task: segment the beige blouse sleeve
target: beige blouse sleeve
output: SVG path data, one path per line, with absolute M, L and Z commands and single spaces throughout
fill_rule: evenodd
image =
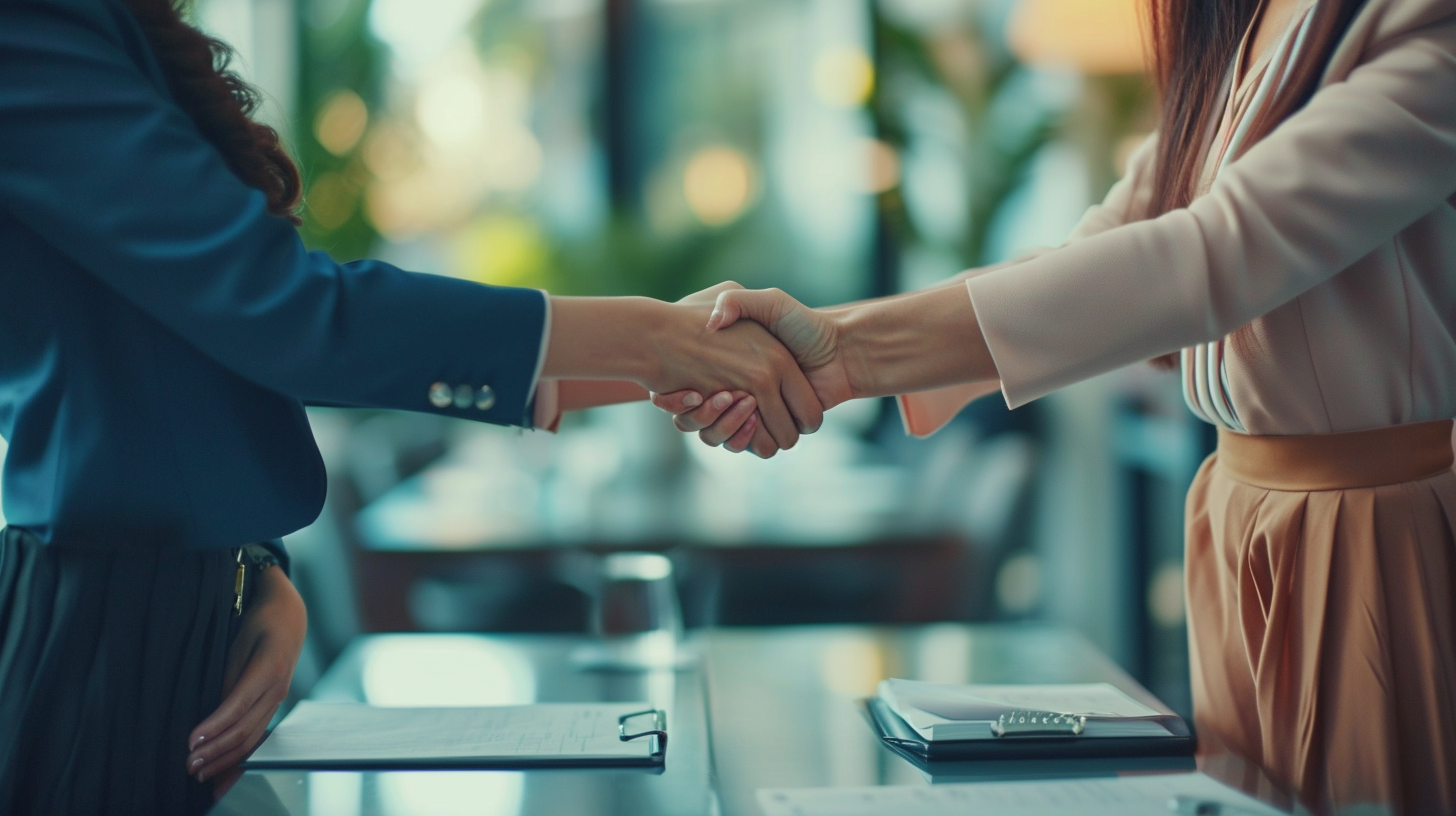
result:
M 1144 212 L 1150 195 L 1156 140 L 1156 133 L 1144 139 L 1130 155 L 1125 174 L 1109 191 L 1102 202 L 1089 208 L 1071 232 L 1064 246 L 1124 224 L 1140 216 L 1135 214 Z M 906 432 L 915 437 L 927 437 L 943 427 L 971 402 L 1000 390 L 1002 384 L 996 380 L 955 386 L 899 396 L 897 400 Z M 1019 265 L 1054 250 L 1048 247 L 1033 251 L 1011 263 L 1002 263 L 963 273 L 967 279 Z
M 1209 191 L 1188 207 L 1154 219 L 1114 226 L 1031 261 L 968 279 L 967 289 L 1001 377 L 1002 392 L 1013 409 L 1065 385 L 1133 362 L 1221 337 L 1335 275 L 1456 194 L 1456 3 L 1424 3 L 1443 12 L 1417 25 L 1366 42 L 1363 61 L 1342 81 L 1325 86 L 1297 113 L 1224 170 Z

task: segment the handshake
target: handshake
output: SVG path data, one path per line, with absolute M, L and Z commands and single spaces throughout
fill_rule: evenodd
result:
M 811 310 L 779 290 L 747 290 L 730 281 L 685 298 L 679 305 L 691 308 L 712 305 L 704 326 L 704 340 L 721 349 L 738 349 L 731 355 L 736 361 L 732 390 L 712 391 L 683 390 L 652 394 L 653 405 L 673 415 L 678 430 L 698 433 L 703 443 L 737 452 L 749 450 L 763 459 L 794 446 L 800 435 L 816 432 L 822 423 L 824 411 L 855 396 L 838 350 L 838 327 L 827 314 Z M 687 370 L 674 373 L 686 382 L 710 372 Z
M 675 425 L 684 432 L 697 432 L 704 443 L 767 458 L 796 445 L 800 436 L 818 430 L 825 411 L 849 399 L 889 395 L 998 378 L 964 285 L 954 279 L 950 285 L 915 293 L 826 309 L 810 309 L 778 289 L 748 290 L 730 281 L 670 304 L 645 298 L 552 298 L 552 329 L 542 377 L 561 386 L 560 411 L 613 401 L 584 396 L 583 381 L 628 381 L 651 391 L 653 404 L 674 416 Z

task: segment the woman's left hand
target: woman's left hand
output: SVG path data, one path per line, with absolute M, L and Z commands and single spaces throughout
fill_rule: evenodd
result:
M 223 699 L 218 708 L 193 730 L 188 739 L 187 772 L 202 782 L 214 778 L 219 795 L 242 773 L 238 766 L 260 743 L 270 722 L 286 695 L 302 648 L 307 626 L 305 605 L 292 584 L 280 567 L 264 570 L 252 579 L 259 581 L 258 590 L 244 616 L 237 636 L 231 647 L 224 670 Z

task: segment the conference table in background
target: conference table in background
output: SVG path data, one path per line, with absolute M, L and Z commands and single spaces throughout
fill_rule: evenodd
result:
M 611 434 L 580 429 L 555 441 L 479 430 L 458 440 L 449 454 L 366 502 L 348 522 L 354 549 L 349 555 L 366 631 L 581 631 L 585 624 L 585 593 L 559 592 L 593 571 L 592 556 L 621 550 L 669 552 L 676 563 L 689 625 L 752 625 L 833 621 L 912 622 L 987 618 L 992 600 L 988 588 L 1008 525 L 1021 508 L 1033 455 L 1024 438 L 975 445 L 976 459 L 960 454 L 937 470 L 941 478 L 878 457 L 873 447 L 841 430 L 825 429 L 807 449 L 766 462 L 684 443 L 675 431 L 664 462 L 624 468 L 622 459 L 638 453 Z M 510 609 L 513 594 L 529 599 Z
M 581 670 L 572 657 L 585 638 L 553 635 L 372 635 L 356 639 L 315 688 L 312 699 L 395 705 L 478 705 L 541 702 L 646 701 L 668 710 L 670 744 L 665 770 L 612 770 L 341 772 L 249 771 L 213 813 L 267 816 L 450 816 L 455 813 L 500 816 L 747 816 L 760 813 L 755 796 L 760 788 L 918 785 L 1006 777 L 1052 778 L 1124 771 L 1184 771 L 1194 767 L 1191 759 L 958 763 L 937 768 L 934 778 L 879 743 L 858 705 L 882 678 L 896 676 L 943 682 L 1048 683 L 1108 681 L 1159 710 L 1168 710 L 1083 639 L 1067 631 L 1044 626 L 939 624 L 913 627 L 834 626 L 708 630 L 689 638 L 683 647 L 693 660 L 679 670 L 632 673 Z M 1261 784 L 1240 767 L 1240 787 Z

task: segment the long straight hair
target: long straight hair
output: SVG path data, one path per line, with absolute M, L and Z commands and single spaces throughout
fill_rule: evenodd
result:
M 1152 194 L 1147 218 L 1189 205 L 1194 196 L 1211 135 L 1210 126 L 1223 84 L 1241 41 L 1259 8 L 1259 0 L 1150 0 L 1149 14 L 1156 85 L 1162 105 Z M 1342 39 L 1365 0 L 1317 0 L 1308 37 L 1291 68 L 1291 74 L 1281 91 L 1256 113 L 1243 148 L 1260 140 L 1307 103 L 1315 91 L 1337 44 Z

